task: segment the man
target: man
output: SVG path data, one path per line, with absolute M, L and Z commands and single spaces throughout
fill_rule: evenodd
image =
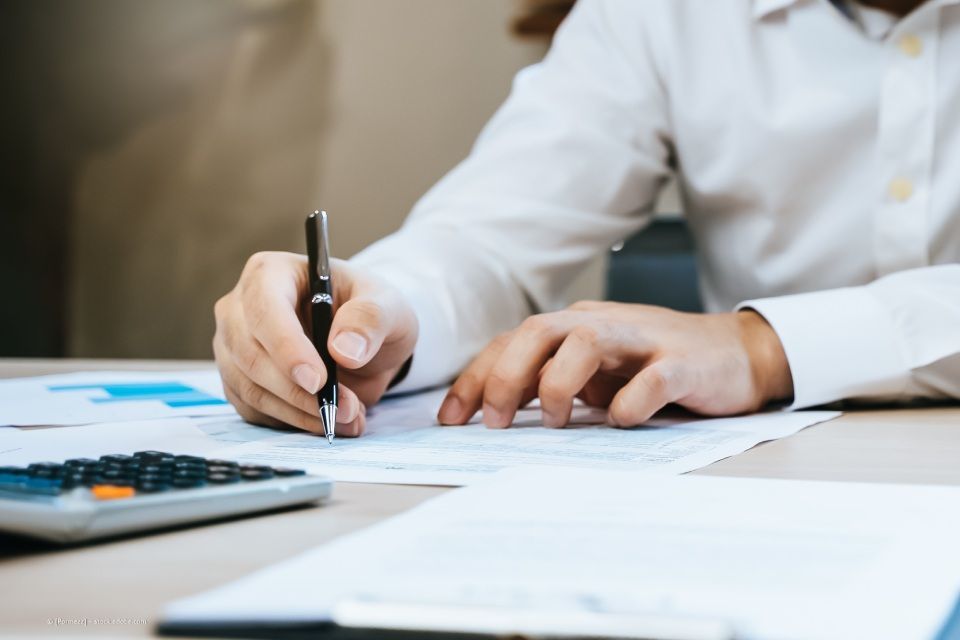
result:
M 519 406 L 539 395 L 546 425 L 565 425 L 575 396 L 607 409 L 611 425 L 638 425 L 668 402 L 708 415 L 740 414 L 780 401 L 797 408 L 847 399 L 960 398 L 960 0 L 844 2 L 823 0 L 580 0 L 560 30 L 545 61 L 518 74 L 511 96 L 483 132 L 469 157 L 421 199 L 402 229 L 335 268 L 338 309 L 329 345 L 341 368 L 343 391 L 338 434 L 360 435 L 366 410 L 394 382 L 410 390 L 457 379 L 438 413 L 442 424 L 462 424 L 479 408 L 488 427 L 507 427 Z M 250 259 L 236 288 L 218 302 L 215 352 L 228 395 L 245 419 L 262 424 L 283 423 L 320 433 L 314 394 L 327 375 L 297 316 L 307 286 L 305 259 L 292 254 L 258 254 Z M 688 220 L 696 238 L 706 314 L 686 314 L 640 305 L 586 302 L 555 312 L 566 284 L 589 259 L 645 225 L 660 187 L 672 173 L 678 176 Z

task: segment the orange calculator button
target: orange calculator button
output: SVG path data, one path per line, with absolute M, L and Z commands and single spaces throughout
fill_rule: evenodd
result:
M 135 496 L 135 491 L 132 487 L 111 485 L 95 485 L 90 489 L 95 498 L 99 500 L 107 500 L 127 498 Z

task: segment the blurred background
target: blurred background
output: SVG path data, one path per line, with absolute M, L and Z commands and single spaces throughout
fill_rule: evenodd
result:
M 6 0 L 0 4 L 0 72 L 5 87 L 0 109 L 0 356 L 210 358 L 214 301 L 233 286 L 248 255 L 260 250 L 303 251 L 302 224 L 305 213 L 321 206 L 331 213 L 334 252 L 345 258 L 398 227 L 418 197 L 467 153 L 477 133 L 507 94 L 515 71 L 542 58 L 553 30 L 572 2 L 557 0 L 89 0 L 83 2 Z M 595 266 L 577 283 L 578 297 L 598 296 L 602 266 Z

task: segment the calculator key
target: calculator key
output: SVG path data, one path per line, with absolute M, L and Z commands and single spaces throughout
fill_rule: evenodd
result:
M 202 487 L 206 485 L 206 478 L 202 477 L 182 477 L 178 478 L 173 478 L 172 484 L 174 487 L 179 489 L 196 488 Z
M 154 450 L 144 450 L 133 453 L 133 457 L 140 458 L 172 456 L 172 454 L 165 452 Z
M 297 469 L 284 467 L 275 467 L 273 470 L 277 477 L 288 477 L 305 475 L 306 474 L 305 470 L 301 469 Z
M 203 465 L 205 465 L 207 461 L 203 458 L 198 456 L 186 455 L 177 455 L 173 457 L 175 463 L 197 463 Z
M 172 474 L 168 473 L 141 473 L 136 476 L 139 482 L 164 482 L 169 483 L 172 479 Z
M 269 467 L 259 467 L 251 469 L 250 468 L 241 470 L 241 475 L 244 480 L 253 480 L 253 481 L 270 479 L 274 477 L 274 471 Z
M 201 473 L 205 473 L 208 467 L 204 464 L 199 464 L 192 462 L 175 462 L 172 467 L 174 472 L 181 471 L 185 471 Z
M 59 478 L 63 476 L 65 472 L 61 466 L 57 468 L 45 468 L 35 469 L 29 472 L 30 477 L 43 478 Z
M 91 458 L 78 458 L 74 459 L 69 459 L 64 462 L 64 466 L 71 467 L 79 467 L 81 468 L 97 464 L 99 461 Z
M 136 494 L 134 488 L 129 486 L 121 486 L 106 484 L 98 484 L 91 487 L 91 492 L 96 499 L 101 500 L 123 499 L 132 497 Z
M 230 484 L 240 482 L 240 474 L 212 473 L 207 476 L 208 483 L 216 484 Z
M 190 469 L 180 469 L 173 471 L 172 476 L 174 479 L 181 478 L 202 478 L 206 476 L 206 470 Z
M 206 468 L 208 473 L 218 473 L 239 474 L 239 468 L 236 466 L 227 466 L 217 464 L 219 465 L 210 465 Z
M 100 461 L 108 464 L 112 463 L 117 464 L 121 464 L 129 461 L 134 459 L 133 457 L 128 455 L 122 454 L 108 454 L 100 457 Z
M 28 465 L 27 469 L 32 475 L 42 471 L 47 473 L 61 469 L 63 465 L 53 462 L 39 462 L 37 463 L 33 463 Z
M 137 491 L 140 493 L 157 493 L 170 490 L 171 486 L 172 485 L 169 483 L 151 482 L 137 483 Z
M 168 473 L 172 470 L 173 466 L 172 464 L 155 463 L 142 464 L 139 469 L 141 473 Z

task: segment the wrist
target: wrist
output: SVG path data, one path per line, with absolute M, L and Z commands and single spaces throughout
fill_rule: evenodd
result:
M 793 382 L 788 360 L 779 337 L 769 323 L 758 313 L 749 308 L 736 312 L 737 321 L 740 328 L 741 338 L 745 347 L 749 361 L 754 385 L 760 395 L 763 405 L 769 402 L 789 400 L 793 395 Z

